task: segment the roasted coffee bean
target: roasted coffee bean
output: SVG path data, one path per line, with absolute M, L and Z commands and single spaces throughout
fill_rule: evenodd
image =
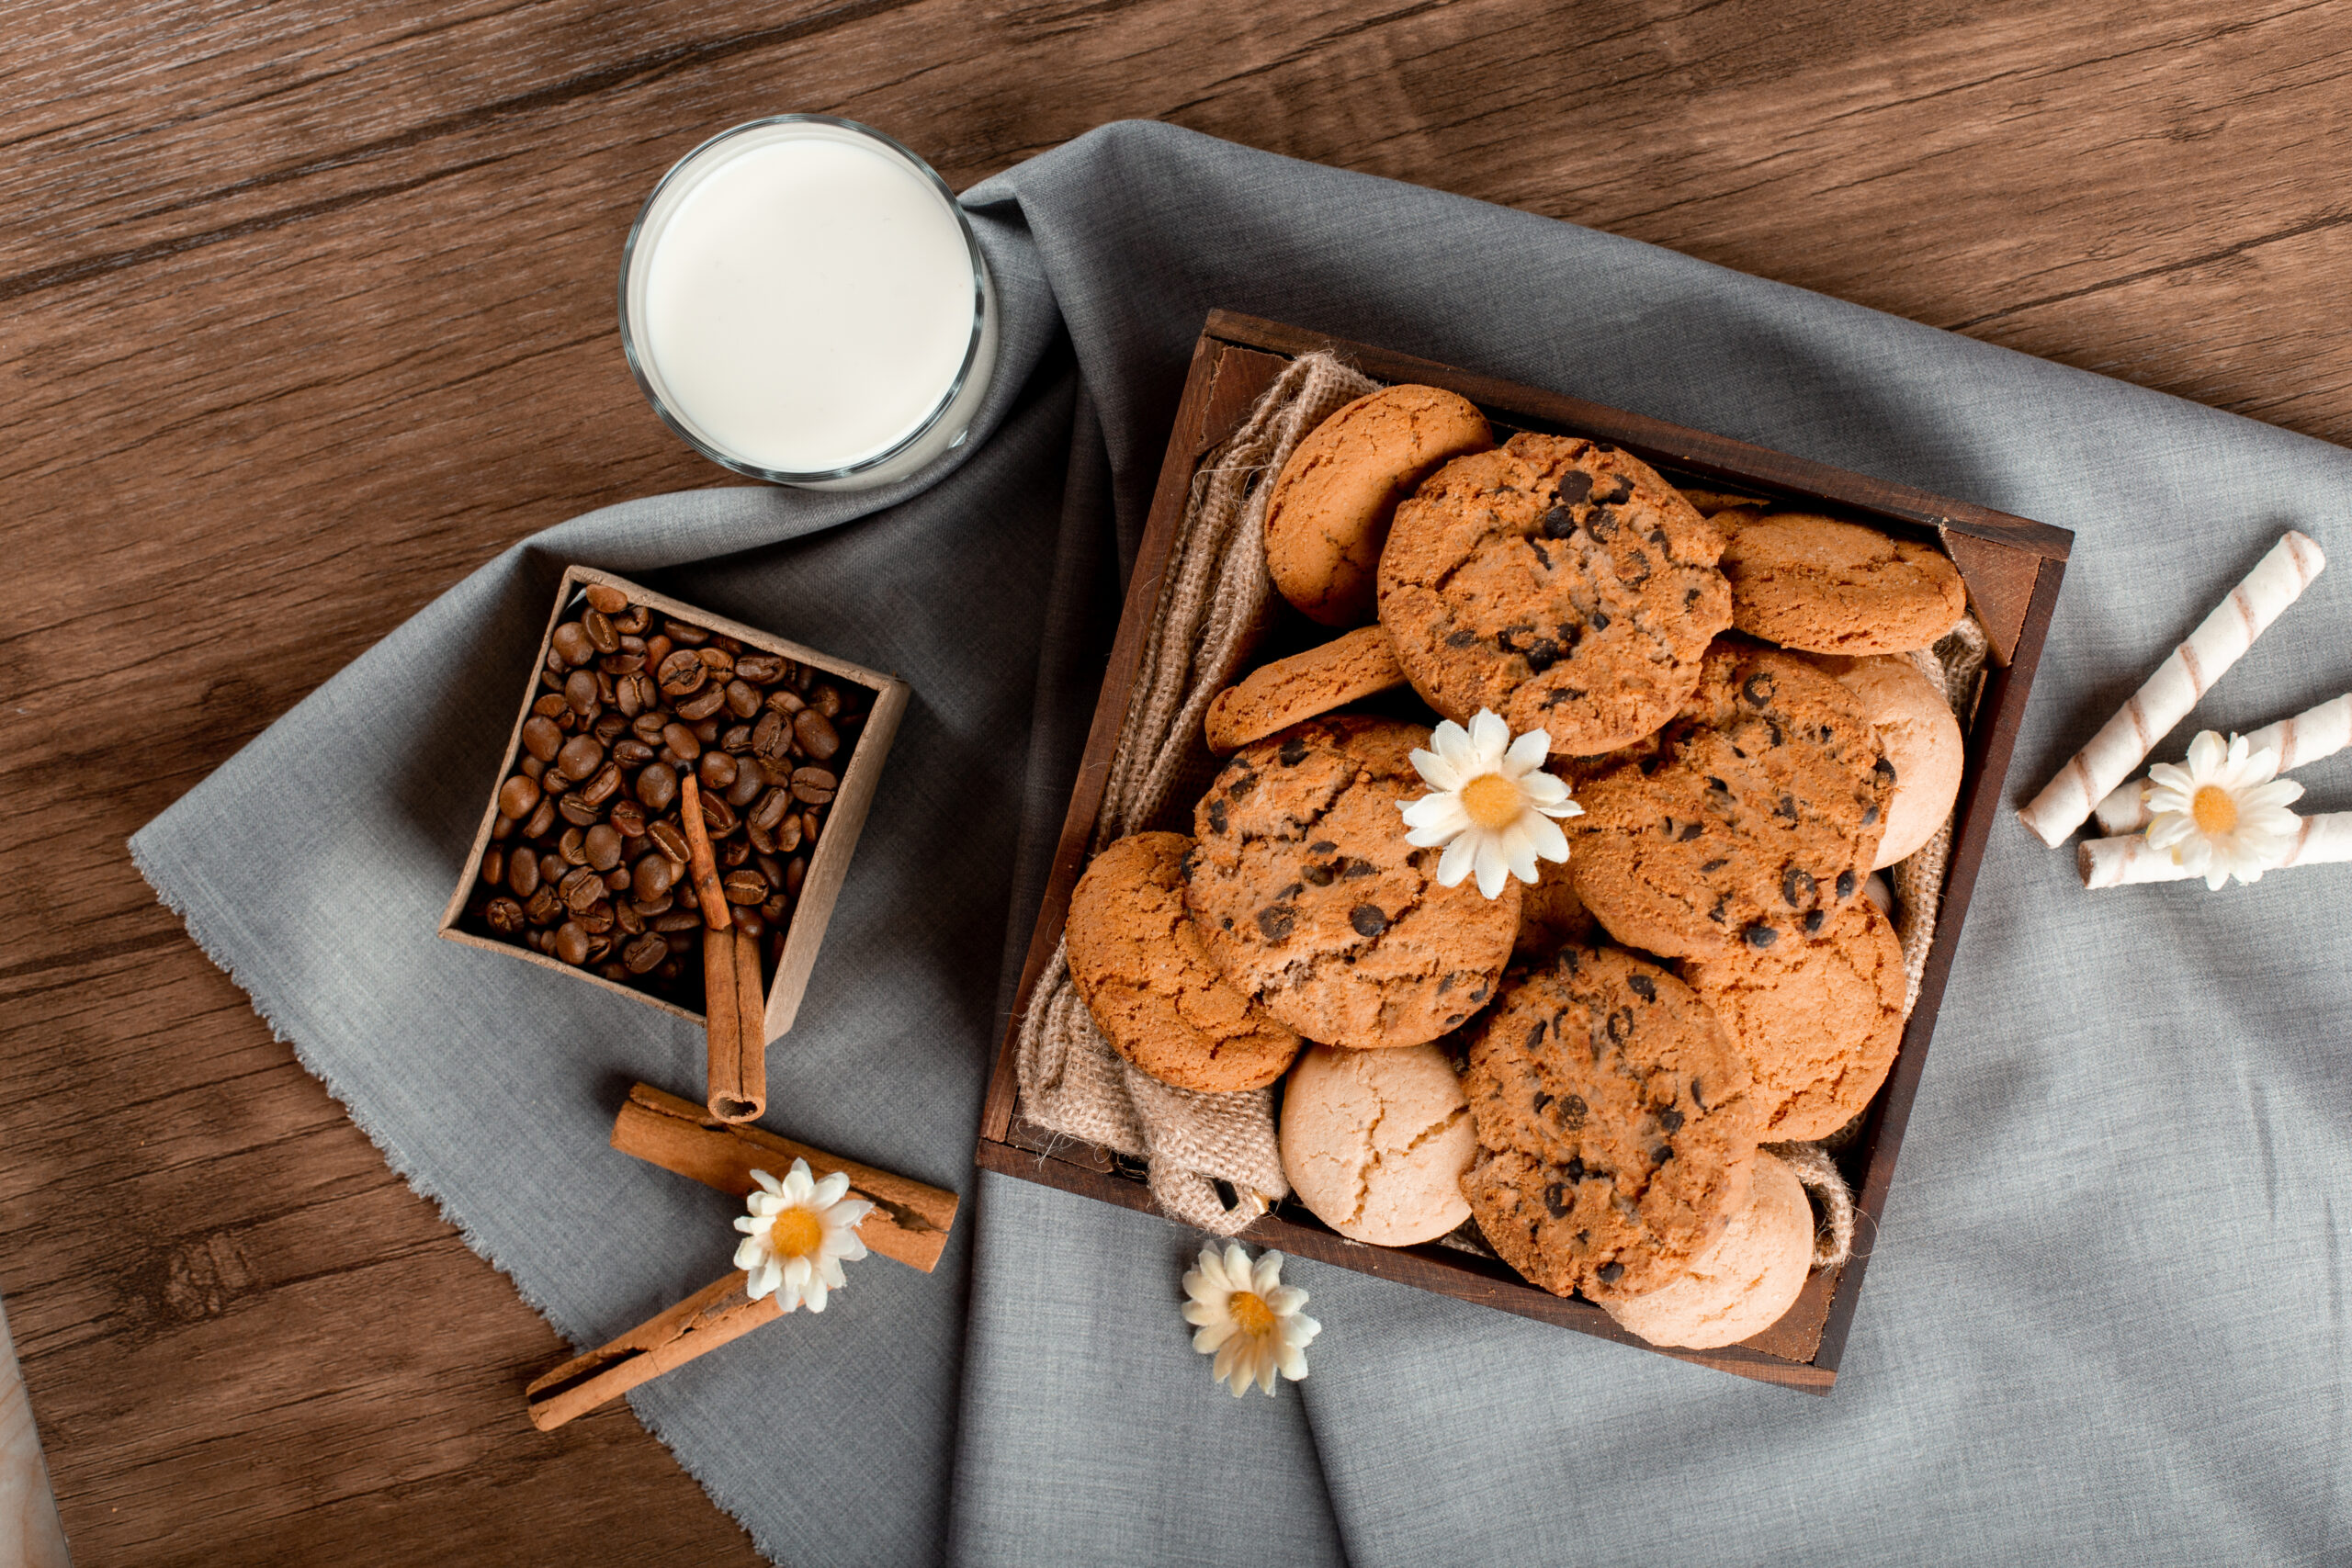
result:
M 600 823 L 587 829 L 583 834 L 582 850 L 584 863 L 600 872 L 609 871 L 618 864 L 622 854 L 622 837 L 615 828 L 606 824 Z
M 714 846 L 715 858 L 721 870 L 731 870 L 742 864 L 753 851 L 744 838 L 734 837 L 727 839 Z
M 535 775 L 544 794 L 549 795 L 560 795 L 571 788 L 574 781 L 559 768 L 546 768 Z
M 752 738 L 752 749 L 762 758 L 781 759 L 788 755 L 793 744 L 794 733 L 789 720 L 781 713 L 771 711 L 762 716 L 754 728 Z
M 617 651 L 620 646 L 620 634 L 605 614 L 592 607 L 582 615 L 581 625 L 588 640 L 598 653 L 609 655 Z
M 538 697 L 534 703 L 531 710 L 534 716 L 544 717 L 552 721 L 568 713 L 569 705 L 558 692 L 551 692 Z
M 756 768 L 739 765 L 733 781 L 724 790 L 724 799 L 740 812 L 758 798 L 766 786 L 763 777 Z M 713 754 L 706 752 L 706 758 Z
M 776 656 L 756 653 L 745 653 L 736 660 L 736 675 L 741 680 L 757 685 L 765 685 L 775 682 L 784 672 L 785 661 Z
M 521 837 L 530 840 L 545 839 L 553 829 L 557 817 L 555 797 L 543 795 L 537 806 L 523 822 L 520 829 Z
M 538 888 L 540 878 L 538 859 L 535 852 L 519 848 L 510 858 L 506 874 L 506 885 L 516 897 L 527 899 Z
M 765 921 L 757 908 L 748 908 L 734 910 L 732 919 L 735 926 L 745 936 L 756 940 L 763 936 L 766 930 Z
M 615 702 L 616 694 L 613 678 L 609 672 L 599 670 L 594 674 L 597 684 L 599 708 L 607 708 Z
M 656 761 L 640 771 L 635 782 L 635 793 L 639 800 L 651 811 L 658 813 L 668 811 L 676 800 L 679 793 L 678 775 L 668 766 Z
M 697 908 L 690 908 L 663 914 L 648 922 L 650 929 L 666 935 L 695 929 L 701 925 L 703 919 Z
M 749 724 L 739 724 L 728 728 L 724 732 L 720 743 L 721 748 L 730 755 L 741 757 L 752 750 L 753 727 Z
M 641 804 L 632 799 L 623 799 L 615 803 L 610 813 L 611 826 L 626 838 L 640 838 L 647 832 L 648 817 Z
M 493 932 L 503 935 L 511 935 L 525 929 L 526 919 L 522 905 L 513 897 L 500 897 L 492 899 L 484 911 L 485 920 Z
M 731 653 L 723 648 L 715 645 L 697 649 L 697 655 L 712 679 L 722 683 L 733 678 L 736 663 Z
M 792 793 L 796 799 L 808 805 L 820 805 L 831 801 L 838 786 L 838 782 L 831 771 L 818 767 L 803 767 L 795 770 L 792 778 Z
M 612 761 L 625 768 L 632 769 L 639 768 L 655 760 L 658 754 L 656 748 L 633 736 L 614 742 L 612 750 Z
M 607 712 L 595 720 L 591 732 L 600 744 L 608 746 L 628 732 L 628 719 L 616 712 Z
M 541 779 L 547 771 L 547 765 L 537 757 L 526 755 L 520 759 L 517 764 L 517 771 L 523 776 L 537 781 Z
M 722 716 L 695 721 L 691 727 L 700 744 L 707 750 L 717 744 L 721 732 Z
M 634 938 L 623 950 L 622 961 L 631 973 L 642 975 L 653 969 L 669 956 L 668 944 L 659 936 L 649 932 Z
M 507 863 L 505 851 L 493 841 L 484 852 L 480 869 L 481 879 L 486 885 L 493 887 L 503 885 Z
M 821 823 L 821 807 L 810 806 L 800 813 L 804 838 L 812 842 L 818 836 Z
M 586 828 L 600 819 L 601 812 L 597 804 L 580 793 L 574 792 L 561 795 L 557 812 L 565 822 L 578 828 Z
M 797 694 L 788 690 L 771 692 L 765 699 L 765 705 L 769 710 L 789 716 L 796 714 L 808 705 Z
M 586 671 L 574 671 L 566 679 L 563 689 L 567 703 L 575 715 L 585 716 L 592 714 L 599 704 L 600 693 L 594 676 Z
M 673 620 L 666 626 L 666 631 L 680 648 L 699 648 L 712 641 L 713 634 L 707 628 Z
M 797 898 L 804 882 L 807 871 L 807 857 L 796 855 L 787 863 L 785 891 L 788 896 Z
M 684 862 L 690 858 L 690 845 L 680 826 L 666 820 L 652 822 L 648 829 L 648 836 L 662 853 L 673 861 Z
M 708 677 L 708 670 L 694 651 L 681 648 L 662 660 L 657 672 L 657 681 L 662 694 L 672 698 L 680 698 L 700 690 Z
M 772 891 L 782 889 L 785 880 L 785 866 L 781 860 L 770 853 L 760 853 L 755 856 L 753 863 L 756 868 L 770 886 Z
M 565 874 L 559 886 L 559 895 L 575 914 L 592 906 L 602 899 L 605 891 L 601 874 L 582 865 Z
M 592 736 L 577 735 L 564 744 L 556 760 L 556 766 L 573 781 L 582 781 L 592 776 L 604 761 L 604 748 Z
M 501 788 L 498 798 L 498 807 L 502 814 L 518 818 L 527 818 L 538 804 L 542 794 L 539 783 L 528 776 L 518 774 L 508 779 Z
M 674 880 L 674 862 L 665 855 L 654 853 L 639 858 L 633 869 L 632 879 L 633 895 L 640 905 L 658 899 L 670 891 Z
M 673 650 L 673 640 L 666 630 L 648 631 L 645 637 L 648 665 L 649 670 L 658 672 L 661 666 Z
M 569 863 L 576 866 L 585 864 L 584 829 L 577 825 L 567 828 L 559 839 L 558 852 Z
M 702 815 L 710 835 L 714 840 L 732 834 L 740 824 L 735 812 L 721 796 L 705 795 L 701 796 Z
M 820 762 L 831 760 L 839 749 L 840 738 L 830 719 L 816 707 L 810 707 L 794 716 L 793 731 L 801 750 L 813 760 Z
M 601 808 L 620 792 L 624 778 L 620 765 L 608 761 L 577 793 L 590 807 Z
M 682 719 L 699 721 L 710 718 L 723 707 L 725 701 L 724 688 L 713 684 L 676 703 L 676 712 Z
M 779 827 L 793 808 L 789 790 L 777 789 L 765 794 L 751 811 L 747 819 L 752 826 L 764 832 L 772 832 Z
M 503 840 L 513 837 L 518 825 L 516 819 L 501 812 L 494 818 L 492 835 L 493 840 Z
M 623 591 L 608 584 L 592 583 L 584 587 L 583 595 L 588 604 L 596 610 L 608 615 L 619 614 L 628 608 L 628 602 Z
M 790 908 L 790 899 L 783 894 L 776 894 L 761 906 L 761 911 L 764 919 L 772 925 L 780 925 L 788 916 Z
M 756 688 L 739 678 L 729 681 L 725 690 L 725 700 L 728 710 L 736 717 L 746 719 L 752 717 L 762 710 L 761 694 Z
M 555 889 L 543 884 L 525 901 L 524 908 L 532 925 L 543 927 L 552 926 L 561 919 L 564 908 Z
M 771 891 L 764 878 L 756 871 L 739 870 L 729 873 L 722 881 L 722 888 L 728 902 L 733 905 L 755 906 L 764 902 Z
M 604 873 L 604 879 L 607 889 L 616 894 L 629 892 L 632 886 L 632 871 L 628 864 L 622 863 Z
M 809 690 L 807 699 L 808 705 L 829 719 L 842 712 L 842 702 L 839 691 L 830 683 L 819 683 Z
M 662 732 L 662 743 L 681 761 L 692 761 L 700 755 L 701 742 L 695 733 L 684 724 L 673 722 L 664 726 Z
M 567 621 L 558 626 L 551 637 L 551 651 L 569 666 L 584 665 L 594 657 L 595 650 L 583 626 L 577 621 Z
M 628 903 L 622 902 L 610 905 L 616 930 L 628 935 L 635 935 L 642 932 L 646 928 L 645 919 Z
M 566 964 L 579 965 L 587 960 L 591 945 L 589 934 L 577 921 L 566 921 L 557 931 L 553 945 L 554 955 Z
M 543 763 L 554 761 L 563 742 L 563 733 L 548 717 L 535 714 L 525 721 L 521 734 L 523 746 L 531 756 Z
M 654 899 L 647 900 L 632 897 L 631 906 L 650 920 L 673 909 L 677 902 L 674 890 Z
M 723 751 L 713 750 L 702 754 L 696 770 L 703 790 L 724 793 L 734 784 L 739 769 L 735 760 Z

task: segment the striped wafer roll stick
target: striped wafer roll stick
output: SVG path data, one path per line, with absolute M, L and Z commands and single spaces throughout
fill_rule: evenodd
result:
M 2346 694 L 2290 718 L 2251 732 L 2246 738 L 2252 753 L 2273 749 L 2278 753 L 2278 774 L 2352 747 L 2352 694 Z M 2095 816 L 2101 829 L 2109 836 L 2140 831 L 2153 819 L 2145 802 L 2153 783 L 2143 775 L 2120 785 L 2097 807 Z
M 2192 874 L 2176 861 L 2172 850 L 2152 848 L 2143 833 L 2086 840 L 2078 846 L 2078 865 L 2086 888 L 2098 889 L 2129 885 L 2191 879 Z M 2279 869 L 2313 864 L 2352 862 L 2352 813 L 2334 813 L 2304 818 Z
M 2132 773 L 2145 757 L 2325 567 L 2324 556 L 2316 544 L 2302 533 L 2290 530 L 2193 632 L 2020 814 L 2025 824 L 2048 845 L 2057 846 L 2089 817 L 2095 806 Z

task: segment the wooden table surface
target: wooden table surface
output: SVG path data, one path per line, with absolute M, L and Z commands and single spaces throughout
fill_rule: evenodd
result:
M 587 507 L 721 479 L 656 423 L 623 369 L 611 304 L 619 243 L 638 203 L 667 164 L 718 127 L 791 108 L 867 120 L 924 152 L 958 187 L 1112 118 L 1141 116 L 1603 228 L 2340 441 L 2352 435 L 2351 6 L 2175 0 L 2008 9 L 1884 0 L 1257 3 L 1242 0 L 868 0 L 735 7 L 709 0 L 455 0 L 437 7 L 6 0 L 0 7 L 0 451 L 10 608 L 0 619 L 0 776 L 12 886 L 40 916 L 0 927 L 0 1281 L 69 1537 L 85 1563 L 754 1562 L 749 1542 L 620 1405 L 547 1437 L 526 1425 L 521 1386 L 561 1354 L 557 1337 L 383 1161 L 137 877 L 123 840 L 350 658 L 505 545 Z

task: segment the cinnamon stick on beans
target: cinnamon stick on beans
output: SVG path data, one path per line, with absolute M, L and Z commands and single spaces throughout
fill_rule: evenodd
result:
M 682 795 L 681 825 L 689 848 L 689 874 L 707 928 L 715 931 L 727 931 L 733 923 L 718 874 L 695 776 L 689 771 L 679 779 Z
M 726 1123 L 754 1121 L 764 1111 L 765 1009 L 760 976 L 760 941 L 739 928 L 731 931 L 706 930 L 703 941 L 706 988 L 707 1109 L 714 1119 Z

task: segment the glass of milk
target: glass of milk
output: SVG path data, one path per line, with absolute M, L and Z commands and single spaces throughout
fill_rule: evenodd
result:
M 763 480 L 814 489 L 859 489 L 893 482 L 963 442 L 994 371 L 1000 323 L 992 283 L 974 233 L 945 184 L 922 160 L 887 135 L 845 119 L 796 113 L 741 124 L 706 141 L 668 171 L 647 201 L 624 249 L 620 305 L 622 342 L 632 372 L 658 414 L 697 450 L 730 469 Z

